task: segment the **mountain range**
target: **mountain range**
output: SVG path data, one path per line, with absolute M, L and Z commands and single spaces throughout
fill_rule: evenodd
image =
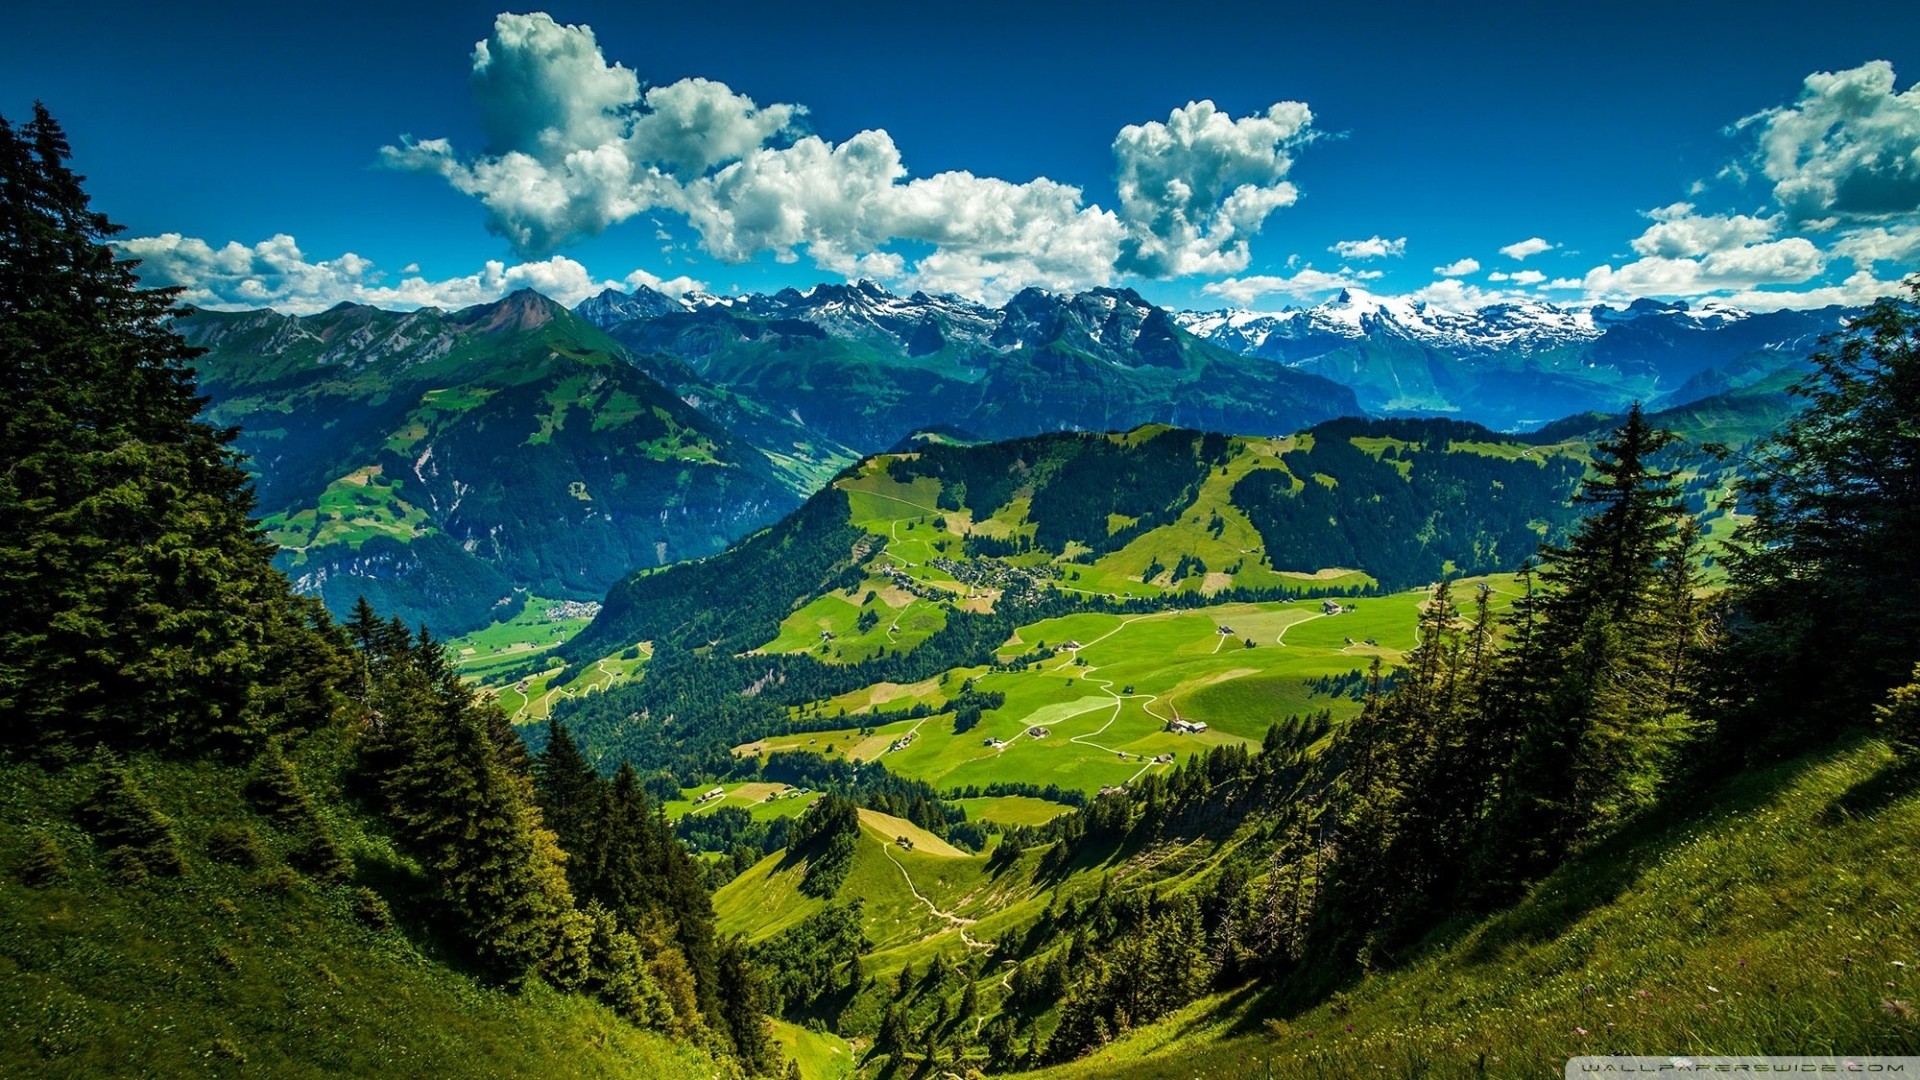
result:
M 1754 313 L 1710 302 L 1695 309 L 1683 301 L 1637 300 L 1623 308 L 1558 306 L 1539 302 L 1508 302 L 1463 312 L 1403 298 L 1384 298 L 1349 289 L 1324 304 L 1275 312 L 1232 310 L 1179 313 L 1177 323 L 1197 336 L 1245 355 L 1265 358 L 1348 385 L 1371 413 L 1453 415 L 1504 430 L 1532 428 L 1560 417 L 1590 411 L 1617 413 L 1636 400 L 1655 408 L 1678 406 L 1757 383 L 1785 369 L 1799 370 L 1822 336 L 1840 329 L 1859 311 L 1845 308 Z
M 1617 412 L 1634 399 L 1678 406 L 1729 392 L 1767 392 L 1761 412 L 1777 413 L 1779 389 L 1820 335 L 1843 324 L 1845 310 L 1763 313 L 1642 301 L 1623 309 L 1510 304 L 1465 313 L 1349 292 L 1321 306 L 1280 312 L 1170 312 L 1123 288 L 1055 296 L 1030 288 L 996 308 L 952 296 L 896 295 L 866 281 L 742 296 L 605 291 L 571 310 L 531 290 L 463 310 L 395 312 L 346 303 L 316 315 L 202 311 L 178 320 L 182 334 L 208 352 L 197 362 L 212 421 L 237 427 L 282 568 L 340 612 L 362 594 L 406 619 L 454 635 L 518 613 L 529 598 L 596 600 L 628 570 L 709 555 L 788 512 L 852 462 L 930 430 L 968 442 L 1067 430 L 1124 430 L 1155 423 L 1249 435 L 1282 436 L 1339 416 L 1405 413 L 1465 418 L 1510 430 L 1574 414 Z

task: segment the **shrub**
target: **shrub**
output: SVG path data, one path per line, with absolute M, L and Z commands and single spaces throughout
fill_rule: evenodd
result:
M 368 887 L 362 886 L 354 889 L 351 900 L 351 908 L 355 918 L 367 926 L 376 930 L 389 928 L 394 923 L 390 907 L 379 893 Z
M 264 848 L 258 835 L 251 827 L 230 823 L 222 823 L 209 832 L 206 843 L 208 855 L 216 861 L 244 867 L 258 866 L 264 859 Z
M 78 812 L 82 824 L 106 847 L 110 873 L 119 883 L 132 884 L 146 881 L 150 876 L 171 876 L 181 874 L 183 867 L 171 819 L 159 811 L 138 786 L 125 764 L 104 750 L 95 757 L 101 776 L 90 801 Z
M 33 888 L 45 888 L 64 881 L 67 876 L 64 853 L 50 835 L 39 834 L 34 839 L 18 868 L 18 876 L 23 883 Z
M 1904 759 L 1910 761 L 1920 760 L 1920 665 L 1916 665 L 1913 681 L 1890 692 L 1888 702 L 1875 708 L 1877 720 L 1886 738 L 1896 752 Z

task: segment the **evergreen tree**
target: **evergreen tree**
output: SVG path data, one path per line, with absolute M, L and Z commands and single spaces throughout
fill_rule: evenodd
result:
M 249 517 L 253 504 L 249 481 L 231 447 L 233 432 L 202 423 L 190 362 L 198 353 L 168 326 L 179 290 L 140 288 L 132 260 L 117 260 L 107 241 L 121 229 L 91 207 L 59 124 L 40 105 L 20 129 L 0 117 L 0 401 L 0 593 L 0 703 L 12 738 L 56 749 L 97 743 L 244 748 L 263 736 L 273 707 L 289 711 L 274 722 L 313 725 L 326 717 L 331 664 L 313 662 L 327 649 L 317 608 L 294 601 Z
M 554 719 L 549 724 L 549 739 L 534 767 L 535 790 L 545 823 L 554 831 L 562 848 L 568 853 L 567 876 L 576 894 L 591 895 L 591 841 L 596 821 L 606 813 L 602 781 L 580 753 L 567 728 Z
M 483 967 L 505 983 L 517 984 L 550 949 L 560 913 L 537 871 L 538 841 L 520 790 L 501 766 L 481 716 L 462 702 L 440 702 L 435 710 L 401 725 L 399 761 L 383 781 L 383 789 L 410 847 L 417 853 Z
M 1481 847 L 1480 879 L 1488 899 L 1507 897 L 1518 883 L 1543 873 L 1584 840 L 1650 803 L 1667 762 L 1690 722 L 1661 707 L 1672 683 L 1658 675 L 1672 657 L 1675 620 L 1673 588 L 1692 589 L 1691 568 L 1673 568 L 1662 591 L 1662 567 L 1692 555 L 1691 535 L 1679 529 L 1685 515 L 1672 474 L 1655 466 L 1655 456 L 1672 442 L 1672 434 L 1652 428 L 1637 405 L 1614 436 L 1601 442 L 1577 501 L 1593 509 L 1564 546 L 1544 549 L 1539 592 L 1526 606 L 1525 665 L 1507 669 L 1500 688 L 1514 699 L 1492 707 L 1507 718 L 1513 754 L 1503 767 Z
M 1747 516 L 1725 556 L 1733 602 L 1727 644 L 1715 657 L 1723 708 L 1721 748 L 1728 757 L 1782 751 L 1860 723 L 1888 690 L 1905 681 L 1920 644 L 1920 487 L 1920 430 L 1913 421 L 1920 396 L 1920 276 L 1908 281 L 1908 298 L 1882 298 L 1810 359 L 1814 370 L 1793 390 L 1807 405 L 1747 458 L 1738 490 L 1738 508 Z

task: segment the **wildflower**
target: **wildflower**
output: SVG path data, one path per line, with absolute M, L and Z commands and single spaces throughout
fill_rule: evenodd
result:
M 1588 1035 L 1589 1033 L 1587 1029 L 1583 1027 L 1575 1027 L 1574 1032 L 1579 1036 L 1584 1037 Z
M 1891 1017 L 1902 1020 L 1913 1020 L 1916 1015 L 1915 1007 L 1908 1001 L 1901 999 L 1882 999 L 1881 1010 Z
M 1905 969 L 1908 965 L 1903 961 L 1896 960 L 1891 962 L 1893 967 Z
M 1705 988 L 1711 993 L 1717 994 L 1721 992 L 1715 987 L 1708 983 Z

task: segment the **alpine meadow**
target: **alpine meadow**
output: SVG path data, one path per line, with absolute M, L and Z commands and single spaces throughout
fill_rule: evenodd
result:
M 0 62 L 0 1077 L 767 1077 L 782 1080 L 1461 1078 L 1920 1070 L 1920 85 L 1920 13 L 1905 5 L 1572 12 L 1120 7 L 647 10 L 588 1 L 552 13 L 347 4 L 328 33 L 299 7 L 79 3 L 16 13 Z

